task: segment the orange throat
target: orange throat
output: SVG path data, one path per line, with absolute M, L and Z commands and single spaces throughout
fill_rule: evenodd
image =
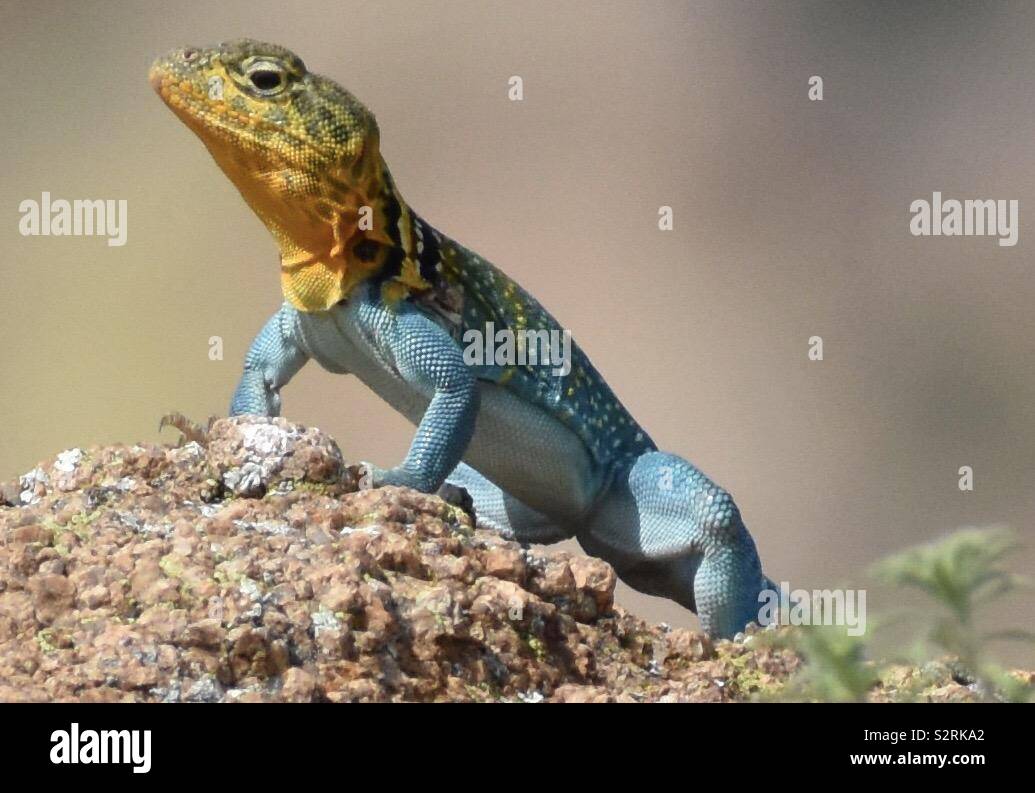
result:
M 392 199 L 402 205 L 391 186 L 383 186 L 373 173 L 359 185 L 332 179 L 318 179 L 314 175 L 287 168 L 260 167 L 242 159 L 239 152 L 227 159 L 212 151 L 219 164 L 275 239 L 280 251 L 281 286 L 285 299 L 299 311 L 314 312 L 327 310 L 348 296 L 358 285 L 379 271 L 384 255 L 360 255 L 364 241 L 367 249 L 377 252 L 393 243 L 386 229 L 388 221 L 384 196 L 391 190 Z

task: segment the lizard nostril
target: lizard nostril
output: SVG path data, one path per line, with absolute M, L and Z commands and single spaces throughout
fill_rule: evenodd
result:
M 194 48 L 187 48 L 182 51 L 182 56 L 185 61 L 189 62 L 195 59 L 198 54 L 198 50 Z

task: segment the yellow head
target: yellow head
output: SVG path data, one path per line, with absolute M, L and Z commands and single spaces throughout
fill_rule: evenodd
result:
M 155 61 L 148 76 L 153 87 L 180 119 L 201 138 L 214 158 L 274 236 L 280 248 L 283 292 L 292 305 L 304 311 L 325 310 L 346 296 L 354 286 L 378 270 L 392 239 L 387 229 L 402 205 L 379 152 L 379 134 L 375 118 L 355 97 L 334 82 L 309 72 L 300 58 L 281 46 L 243 39 L 206 49 L 190 48 L 175 50 Z

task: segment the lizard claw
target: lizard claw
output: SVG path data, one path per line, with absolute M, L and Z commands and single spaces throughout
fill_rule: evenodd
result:
M 189 419 L 181 413 L 174 412 L 162 416 L 159 425 L 159 432 L 166 427 L 173 427 L 180 432 L 181 436 L 177 445 L 181 446 L 186 442 L 196 442 L 203 446 L 207 444 L 210 429 L 218 417 L 211 416 L 204 426 Z
M 366 461 L 360 461 L 359 463 L 350 467 L 358 480 L 360 490 L 366 490 L 380 487 L 383 481 L 383 477 L 385 472 L 382 468 Z

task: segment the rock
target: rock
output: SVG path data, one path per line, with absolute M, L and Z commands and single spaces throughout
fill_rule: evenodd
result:
M 98 585 L 91 587 L 80 593 L 79 600 L 80 605 L 86 609 L 94 609 L 107 604 L 110 600 L 110 595 L 108 589 L 102 585 Z
M 182 699 L 187 702 L 216 702 L 220 701 L 224 698 L 225 694 L 224 688 L 214 676 L 210 675 L 206 675 L 190 685 Z
M 290 702 L 308 702 L 313 700 L 313 696 L 316 689 L 316 681 L 312 674 L 299 667 L 293 667 L 284 672 L 281 690 L 281 695 L 284 700 Z
M 4 507 L 15 506 L 20 503 L 20 488 L 17 483 L 11 482 L 0 482 L 0 508 Z
M 248 416 L 214 422 L 205 447 L 193 442 L 177 448 L 143 445 L 68 450 L 23 476 L 0 512 L 0 701 L 503 701 L 520 702 L 723 701 L 750 698 L 759 684 L 784 679 L 798 664 L 790 652 L 756 650 L 724 643 L 722 653 L 702 634 L 647 624 L 614 606 L 615 573 L 603 561 L 556 550 L 525 549 L 475 525 L 462 494 L 431 495 L 392 486 L 364 492 L 334 442 L 325 433 L 285 421 Z M 948 699 L 964 686 L 931 695 Z
M 582 703 L 605 703 L 614 701 L 614 697 L 601 687 L 575 684 L 566 684 L 559 687 L 553 692 L 550 701 L 555 702 Z
M 254 416 L 243 416 L 230 421 L 216 421 L 208 434 L 207 459 L 210 469 L 229 491 L 237 495 L 260 496 L 270 490 L 281 488 L 290 490 L 297 484 L 355 487 L 337 445 L 326 435 L 315 429 L 293 424 L 281 418 L 270 419 Z
M 607 613 L 613 604 L 615 587 L 617 582 L 617 578 L 613 568 L 602 560 L 590 557 L 570 557 L 569 564 L 576 588 L 592 597 L 599 613 Z
M 50 531 L 39 525 L 33 524 L 21 526 L 11 530 L 10 541 L 18 543 L 38 543 L 42 545 L 49 545 L 52 535 Z
M 523 550 L 519 547 L 515 547 L 511 545 L 503 545 L 496 547 L 490 548 L 484 556 L 485 574 L 501 579 L 511 581 L 519 584 L 523 582 L 526 574 L 526 567 Z
M 35 614 L 37 621 L 43 625 L 48 625 L 73 606 L 75 597 L 75 585 L 67 578 L 58 574 L 38 574 L 29 579 L 28 589 L 33 598 L 35 606 Z

